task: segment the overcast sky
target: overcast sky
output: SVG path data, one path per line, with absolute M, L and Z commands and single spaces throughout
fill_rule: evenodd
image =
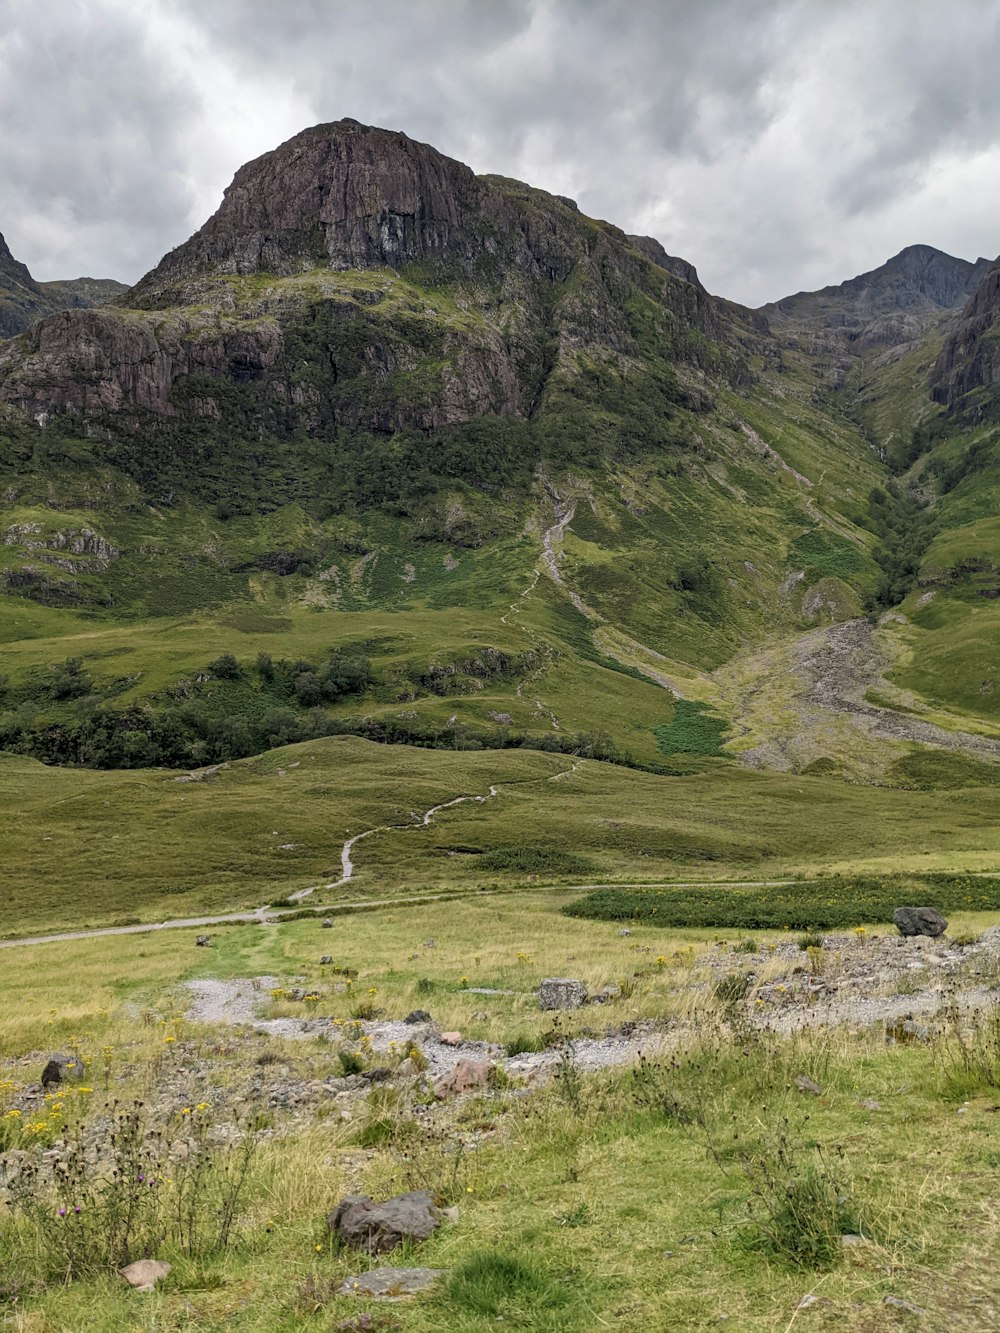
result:
M 427 141 L 480 172 L 498 172 L 577 199 L 583 211 L 660 239 L 667 250 L 695 262 L 708 289 L 752 305 L 843 279 L 877 265 L 909 243 L 925 242 L 968 258 L 1000 252 L 1000 5 L 994 0 L 377 0 L 0 0 L 0 232 L 37 278 L 109 276 L 132 282 L 213 213 L 236 168 L 310 124 L 349 116 Z

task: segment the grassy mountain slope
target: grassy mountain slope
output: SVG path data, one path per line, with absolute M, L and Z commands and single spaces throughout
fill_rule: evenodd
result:
M 794 822 L 776 843 L 745 833 L 697 832 L 703 800 L 708 828 L 745 780 L 732 765 L 812 774 L 803 802 L 829 804 L 843 778 L 902 789 L 884 827 L 927 818 L 924 788 L 991 791 L 1000 748 L 982 668 L 983 569 L 960 574 L 966 526 L 990 529 L 986 468 L 948 482 L 941 469 L 968 446 L 967 427 L 930 399 L 926 377 L 980 268 L 916 246 L 863 280 L 756 313 L 707 295 L 691 266 L 545 192 L 497 177 L 481 177 L 404 136 L 342 122 L 308 131 L 241 170 L 216 215 L 115 304 L 54 315 L 0 347 L 0 638 L 4 642 L 0 748 L 51 764 L 127 770 L 192 769 L 301 743 L 336 746 L 378 740 L 492 755 L 497 766 L 611 760 L 608 792 L 592 807 L 574 787 L 568 816 L 547 788 L 540 804 L 558 845 L 586 847 L 605 877 L 624 865 L 596 810 L 632 799 L 628 767 L 647 769 L 641 803 L 664 801 L 688 827 L 682 837 L 643 822 L 627 845 L 627 873 L 716 860 L 743 866 L 800 848 L 810 865 L 842 856 Z M 214 903 L 217 872 L 199 851 L 190 871 Z M 745 787 L 749 824 L 765 816 L 764 786 Z M 881 826 L 864 856 L 903 855 Z M 932 600 L 919 583 L 936 562 L 950 572 Z M 473 864 L 459 857 L 445 875 L 422 863 L 413 871 L 434 884 Z M 496 837 L 511 839 L 525 812 L 509 810 Z M 417 776 L 401 777 L 403 802 L 419 805 Z M 938 827 L 947 855 L 972 847 Z M 460 817 L 489 828 L 493 806 Z M 959 642 L 962 669 L 946 664 Z

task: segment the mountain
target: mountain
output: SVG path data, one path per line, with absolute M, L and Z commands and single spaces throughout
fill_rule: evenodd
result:
M 942 313 L 962 307 L 990 267 L 990 261 L 981 258 L 973 262 L 951 256 L 928 245 L 910 245 L 879 267 L 847 281 L 812 292 L 802 292 L 762 307 L 760 312 L 777 328 L 815 334 L 822 330 L 860 350 L 913 341 L 940 318 Z
M 239 170 L 216 215 L 137 284 L 119 309 L 49 321 L 33 332 L 29 355 L 11 349 L 0 363 L 1 396 L 32 414 L 66 412 L 109 418 L 133 433 L 142 414 L 191 422 L 211 415 L 242 431 L 321 432 L 337 429 L 430 430 L 490 415 L 529 416 L 555 367 L 583 352 L 610 360 L 634 355 L 638 344 L 624 303 L 640 294 L 654 306 L 673 359 L 699 370 L 698 338 L 716 335 L 720 316 L 699 284 L 652 242 L 635 249 L 619 229 L 583 218 L 572 203 L 499 178 L 476 177 L 467 167 L 401 135 L 346 122 L 315 127 Z M 742 374 L 740 348 L 730 339 L 726 344 L 729 375 Z M 663 382 L 653 394 L 684 401 L 684 387 Z M 428 292 L 461 291 L 460 301 L 433 305 Z
M 212 763 L 332 729 L 456 748 L 527 743 L 682 771 L 725 755 L 750 766 L 836 773 L 863 781 L 900 781 L 898 765 L 928 745 L 977 753 L 962 726 L 991 726 L 992 696 L 983 692 L 944 720 L 907 675 L 905 712 L 883 676 L 898 638 L 892 609 L 917 586 L 931 534 L 922 500 L 933 487 L 902 475 L 928 449 L 921 433 L 947 411 L 930 397 L 929 375 L 956 307 L 982 267 L 917 246 L 852 282 L 753 311 L 706 293 L 692 265 L 542 189 L 471 169 L 402 134 L 346 121 L 312 127 L 240 169 L 213 216 L 112 305 L 53 313 L 0 347 L 0 616 L 18 647 L 0 744 L 49 759 L 107 766 Z M 905 341 L 885 344 L 890 320 Z
M 127 290 L 127 286 L 110 279 L 83 278 L 39 283 L 34 280 L 26 266 L 15 259 L 0 233 L 0 338 L 7 338 L 22 332 L 37 320 L 59 310 L 103 305 Z

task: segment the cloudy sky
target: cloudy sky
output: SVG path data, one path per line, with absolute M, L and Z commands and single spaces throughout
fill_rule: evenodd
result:
M 926 242 L 968 258 L 1000 252 L 1000 7 L 995 0 L 380 0 L 371 6 L 349 0 L 0 0 L 0 226 L 13 252 L 41 279 L 89 274 L 132 281 L 206 220 L 238 166 L 311 124 L 345 116 L 406 132 L 485 172 L 500 172 L 576 198 L 585 212 L 659 238 L 668 250 L 695 262 L 709 290 L 752 304 L 841 280 L 876 265 L 909 243 Z

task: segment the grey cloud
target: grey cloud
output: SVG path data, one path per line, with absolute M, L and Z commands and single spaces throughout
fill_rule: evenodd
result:
M 368 9 L 329 0 L 74 0 L 0 0 L 0 108 L 7 132 L 0 146 L 0 225 L 15 252 L 44 278 L 89 270 L 133 280 L 205 218 L 238 166 L 307 124 L 347 116 L 406 131 L 483 171 L 497 171 L 578 198 L 582 208 L 631 230 L 646 230 L 697 264 L 710 289 L 754 304 L 869 269 L 913 240 L 994 253 L 1000 246 L 989 172 L 1000 166 L 1000 14 L 989 0 L 645 0 L 384 0 Z M 967 161 L 969 189 L 944 200 L 935 182 Z

